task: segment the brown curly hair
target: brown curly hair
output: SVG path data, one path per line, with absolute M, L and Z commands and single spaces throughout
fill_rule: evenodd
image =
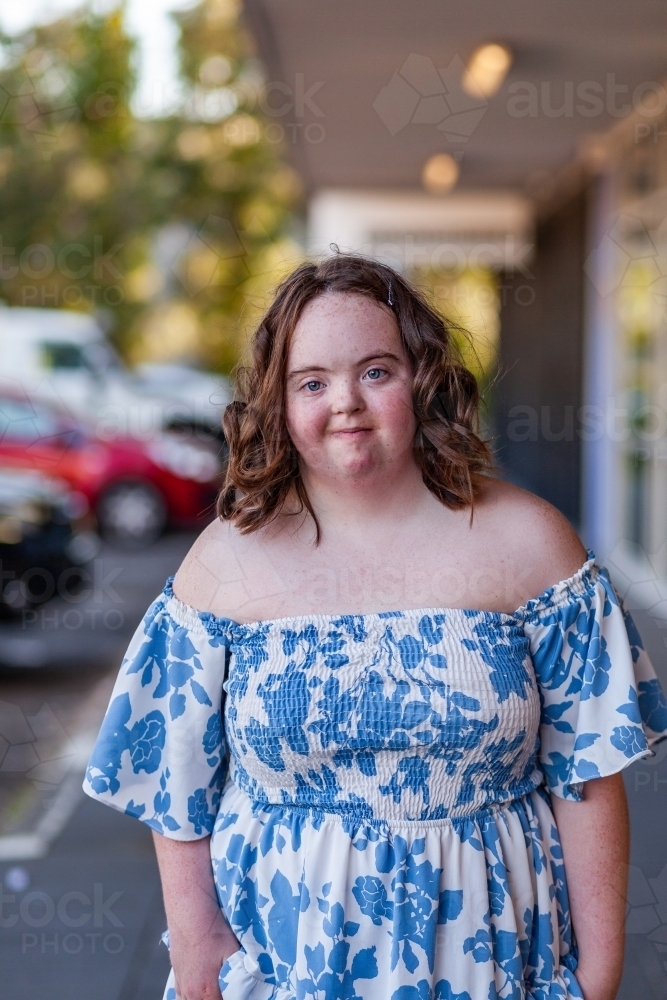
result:
M 306 304 L 324 292 L 355 293 L 369 297 L 393 310 L 403 344 L 413 368 L 413 406 L 418 425 L 412 447 L 425 485 L 442 503 L 453 510 L 471 506 L 471 518 L 483 476 L 494 468 L 489 445 L 478 434 L 479 389 L 474 375 L 464 366 L 450 327 L 408 281 L 390 267 L 360 255 L 339 252 L 320 263 L 307 262 L 298 267 L 280 284 L 272 303 L 252 338 L 252 366 L 238 368 L 235 399 L 225 410 L 223 426 L 229 449 L 225 480 L 216 504 L 218 517 L 232 521 L 243 534 L 259 529 L 280 513 L 292 488 L 301 502 L 297 514 L 306 508 L 315 521 L 317 542 L 321 532 L 300 475 L 298 454 L 287 432 L 284 398 L 287 360 L 292 333 Z

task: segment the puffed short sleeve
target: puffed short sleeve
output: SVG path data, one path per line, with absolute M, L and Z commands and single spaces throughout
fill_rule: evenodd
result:
M 160 833 L 175 840 L 194 840 L 211 834 L 227 769 L 226 746 L 223 735 L 222 695 L 230 641 L 222 620 L 197 611 L 174 598 L 170 577 L 162 594 L 152 603 L 133 636 L 123 660 L 103 722 L 87 767 L 83 790 L 91 796 L 142 821 Z
M 528 604 L 524 630 L 527 635 L 541 698 L 541 714 L 539 759 L 550 791 L 564 798 L 581 800 L 583 781 L 618 773 L 633 760 L 652 755 L 651 746 L 667 735 L 667 702 L 633 620 L 615 590 L 606 569 L 597 565 L 589 550 L 589 559 L 578 573 Z

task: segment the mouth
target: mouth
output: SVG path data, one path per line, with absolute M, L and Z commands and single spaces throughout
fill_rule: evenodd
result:
M 365 434 L 371 433 L 371 428 L 350 428 L 348 429 L 344 429 L 332 432 L 333 436 L 341 436 L 350 437 L 361 436 Z

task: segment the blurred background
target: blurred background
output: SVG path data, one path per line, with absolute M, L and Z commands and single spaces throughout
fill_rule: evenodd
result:
M 212 514 L 226 452 L 220 422 L 251 332 L 281 278 L 300 262 L 338 248 L 371 254 L 403 271 L 453 321 L 462 349 L 484 390 L 483 424 L 503 476 L 549 500 L 565 514 L 607 567 L 634 616 L 663 684 L 667 681 L 667 12 L 661 2 L 511 0 L 462 4 L 368 0 L 321 5 L 298 0 L 115 0 L 85 3 L 0 0 L 0 950 L 5 1000 L 160 1000 L 168 970 L 167 950 L 158 941 L 165 924 L 149 830 L 83 797 L 80 780 L 124 650 L 141 616 Z M 667 996 L 667 747 L 654 756 L 626 770 L 633 839 L 623 1000 Z

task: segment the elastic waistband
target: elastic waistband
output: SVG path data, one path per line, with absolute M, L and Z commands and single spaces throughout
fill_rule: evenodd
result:
M 253 812 L 271 813 L 285 821 L 309 818 L 317 824 L 329 819 L 338 820 L 347 831 L 356 831 L 363 826 L 385 832 L 402 828 L 413 829 L 446 828 L 462 829 L 469 823 L 480 823 L 500 812 L 525 808 L 526 799 L 535 791 L 547 795 L 538 783 L 533 783 L 511 798 L 487 803 L 469 812 L 452 815 L 408 818 L 404 816 L 375 816 L 369 808 L 360 807 L 355 803 L 346 802 L 312 803 L 300 803 L 288 801 L 272 801 L 265 797 L 253 794 L 254 790 L 245 788 L 235 775 L 230 775 L 226 794 L 232 785 L 248 799 Z

